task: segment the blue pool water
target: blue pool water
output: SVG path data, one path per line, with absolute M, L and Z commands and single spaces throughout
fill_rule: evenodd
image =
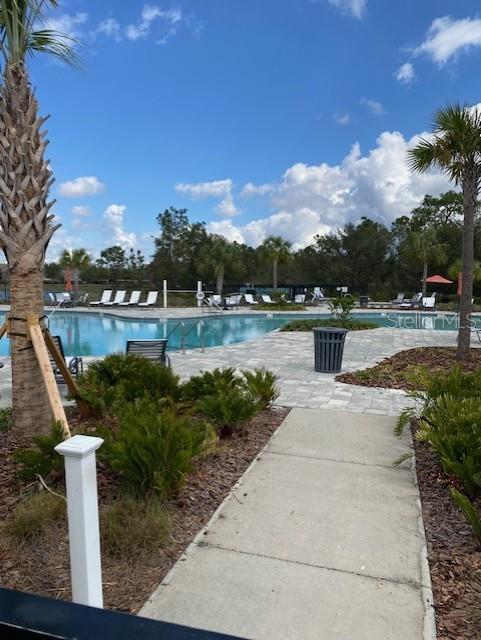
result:
M 206 316 L 202 318 L 203 328 L 197 319 L 185 319 L 182 326 L 178 320 L 170 320 L 122 318 L 107 314 L 58 311 L 49 319 L 51 334 L 61 336 L 66 355 L 96 356 L 125 350 L 126 339 L 142 339 L 169 338 L 169 350 L 180 349 L 182 332 L 184 336 L 186 348 L 208 347 L 239 342 L 257 337 L 282 326 L 289 321 L 296 318 L 327 318 L 329 314 L 304 314 L 300 315 L 276 313 L 261 315 L 232 315 Z M 413 313 L 397 313 L 388 311 L 357 314 L 360 319 L 376 323 L 380 326 L 392 328 L 457 330 L 457 316 L 453 314 Z M 0 355 L 8 355 L 8 340 L 0 340 Z

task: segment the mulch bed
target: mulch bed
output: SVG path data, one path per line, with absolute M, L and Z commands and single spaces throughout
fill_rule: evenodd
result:
M 390 388 L 406 390 L 412 390 L 417 387 L 409 378 L 409 372 L 420 366 L 424 366 L 431 371 L 438 370 L 448 370 L 458 363 L 456 359 L 456 349 L 449 347 L 422 347 L 403 351 L 383 360 L 376 366 L 366 370 L 346 373 L 337 376 L 336 381 L 345 383 L 371 387 Z M 462 371 L 471 372 L 481 368 L 481 348 L 471 348 L 471 360 L 462 364 Z
M 168 505 L 170 521 L 169 541 L 153 554 L 126 561 L 103 555 L 102 562 L 105 607 L 128 612 L 137 612 L 199 531 L 205 525 L 234 485 L 262 449 L 288 413 L 287 409 L 271 408 L 257 415 L 249 424 L 245 436 L 236 435 L 220 442 L 215 452 L 197 461 L 195 468 L 186 484 Z M 59 521 L 42 537 L 40 542 L 24 543 L 13 549 L 11 544 L 0 543 L 0 584 L 7 587 L 63 599 L 71 599 L 67 527 L 65 521 Z M 14 464 L 11 459 L 11 452 L 19 445 L 11 431 L 0 435 L 0 448 L 2 459 L 0 470 L 0 521 L 4 519 L 29 490 L 28 486 L 14 479 Z M 100 463 L 98 469 L 99 501 L 114 498 L 117 485 Z
M 481 547 L 474 537 L 471 527 L 452 501 L 448 491 L 450 485 L 460 488 L 455 478 L 447 477 L 443 470 L 437 457 L 426 443 L 422 443 L 414 440 L 417 476 L 421 498 L 435 606 L 438 638 L 446 640 L 472 640 L 481 638 Z M 417 427 L 413 421 L 413 433 Z M 481 505 L 478 501 L 478 511 L 481 511 Z

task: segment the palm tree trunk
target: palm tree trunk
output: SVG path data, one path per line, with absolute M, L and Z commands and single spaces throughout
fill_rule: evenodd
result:
M 473 286 L 474 252 L 474 220 L 477 202 L 478 190 L 478 180 L 474 167 L 464 175 L 463 186 L 463 213 L 464 211 L 462 257 L 463 262 L 462 277 L 462 289 L 460 299 L 460 309 L 458 343 L 456 357 L 458 361 L 467 361 L 470 359 L 471 321 Z
M 217 294 L 222 296 L 224 279 L 224 267 L 223 267 L 218 270 L 218 271 L 216 275 L 216 292 Z
M 278 285 L 278 260 L 275 258 L 273 261 L 273 287 L 274 291 L 277 291 Z
M 423 264 L 423 268 L 422 287 L 422 296 L 426 298 L 427 289 L 427 285 L 428 265 L 427 261 L 425 260 Z
M 14 426 L 20 437 L 28 440 L 35 433 L 48 431 L 51 424 L 51 413 L 40 370 L 30 343 L 26 336 L 27 330 L 26 319 L 30 314 L 43 315 L 43 269 L 46 248 L 53 233 L 60 225 L 52 225 L 53 216 L 48 214 L 54 202 L 48 202 L 48 191 L 54 179 L 44 155 L 48 142 L 40 129 L 45 119 L 38 117 L 38 105 L 21 62 L 14 65 L 7 65 L 4 71 L 4 83 L 0 91 L 0 242 L 8 263 L 10 278 L 12 333 L 24 334 L 19 336 L 11 335 L 12 369 L 12 391 Z

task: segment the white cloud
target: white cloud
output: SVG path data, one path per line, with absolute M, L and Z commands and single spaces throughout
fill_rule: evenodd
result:
M 413 65 L 409 62 L 404 64 L 399 68 L 395 74 L 396 79 L 402 84 L 406 85 L 410 85 L 416 78 Z
M 379 102 L 363 97 L 360 102 L 361 106 L 365 107 L 372 113 L 376 115 L 381 115 L 385 113 L 383 105 Z
M 178 183 L 175 185 L 175 189 L 178 193 L 182 193 L 193 199 L 199 199 L 211 197 L 223 197 L 230 194 L 233 186 L 233 181 L 230 179 L 224 179 L 207 182 L 193 183 Z
M 217 205 L 214 210 L 218 215 L 225 217 L 232 217 L 239 214 L 232 195 L 233 182 L 229 177 L 228 179 L 218 180 L 208 182 L 192 183 L 176 183 L 175 190 L 179 193 L 181 193 L 194 200 L 209 198 L 221 198 L 221 200 Z
M 330 4 L 353 16 L 357 18 L 362 18 L 367 5 L 367 0 L 328 0 Z
M 242 197 L 247 198 L 255 196 L 263 196 L 271 194 L 274 190 L 273 185 L 267 183 L 259 185 L 258 186 L 251 182 L 246 183 L 242 189 L 241 194 Z
M 61 14 L 54 17 L 50 17 L 41 28 L 55 31 L 75 39 L 80 39 L 82 32 L 81 27 L 88 21 L 88 14 L 83 12 L 79 12 L 75 14 Z
M 110 242 L 113 244 L 117 244 L 125 248 L 135 247 L 137 243 L 137 235 L 133 232 L 129 232 L 124 229 L 124 216 L 126 209 L 125 205 L 110 204 L 105 210 L 103 216 L 105 224 L 105 230 Z
M 95 31 L 94 35 L 103 34 L 119 43 L 122 39 L 121 26 L 117 20 L 113 18 L 109 18 L 100 22 L 97 27 Z
M 481 46 L 481 18 L 466 18 L 457 20 L 453 19 L 449 16 L 444 16 L 433 21 L 426 35 L 425 39 L 414 51 L 414 55 L 424 54 L 428 55 L 432 60 L 442 66 L 451 58 L 455 57 L 458 52 L 466 51 L 475 46 Z
M 345 126 L 349 124 L 351 120 L 349 114 L 345 113 L 346 114 L 334 114 L 333 117 L 335 121 L 336 122 L 341 125 Z
M 72 207 L 72 212 L 74 216 L 81 217 L 87 217 L 92 215 L 93 213 L 92 209 L 88 206 L 78 205 L 80 206 L 76 206 Z
M 145 4 L 142 10 L 140 18 L 134 23 L 127 26 L 125 31 L 126 35 L 129 40 L 137 40 L 145 37 L 149 35 L 151 26 L 153 22 L 160 19 L 170 26 L 164 38 L 168 38 L 175 34 L 175 28 L 171 25 L 174 25 L 182 20 L 182 12 L 180 8 L 164 10 L 157 6 Z M 162 38 L 159 42 L 162 43 Z
M 235 216 L 240 213 L 237 208 L 234 202 L 231 194 L 229 194 L 215 207 L 215 212 L 219 215 L 226 218 L 230 218 Z
M 406 151 L 420 139 L 418 135 L 407 141 L 400 132 L 384 132 L 378 137 L 376 147 L 363 156 L 359 144 L 354 144 L 349 153 L 339 165 L 323 163 L 316 165 L 297 163 L 287 169 L 279 181 L 271 184 L 270 206 L 276 210 L 272 215 L 254 220 L 244 225 L 235 225 L 232 220 L 215 221 L 208 224 L 209 231 L 221 234 L 228 238 L 256 246 L 269 234 L 282 235 L 293 243 L 296 248 L 312 243 L 314 235 L 334 231 L 349 222 L 358 222 L 363 215 L 388 225 L 397 217 L 408 214 L 422 199 L 426 193 L 437 195 L 453 187 L 448 178 L 436 172 L 424 174 L 413 174 L 409 169 Z
M 105 189 L 105 185 L 95 176 L 82 176 L 69 181 L 62 182 L 59 186 L 59 192 L 61 196 L 68 197 L 80 197 L 94 195 L 103 192 Z

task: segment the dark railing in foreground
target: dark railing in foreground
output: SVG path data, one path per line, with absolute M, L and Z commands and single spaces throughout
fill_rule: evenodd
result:
M 2 588 L 0 588 L 0 638 L 16 640 L 38 639 L 85 640 L 242 640 L 241 638 L 149 619 L 123 613 L 89 607 Z

